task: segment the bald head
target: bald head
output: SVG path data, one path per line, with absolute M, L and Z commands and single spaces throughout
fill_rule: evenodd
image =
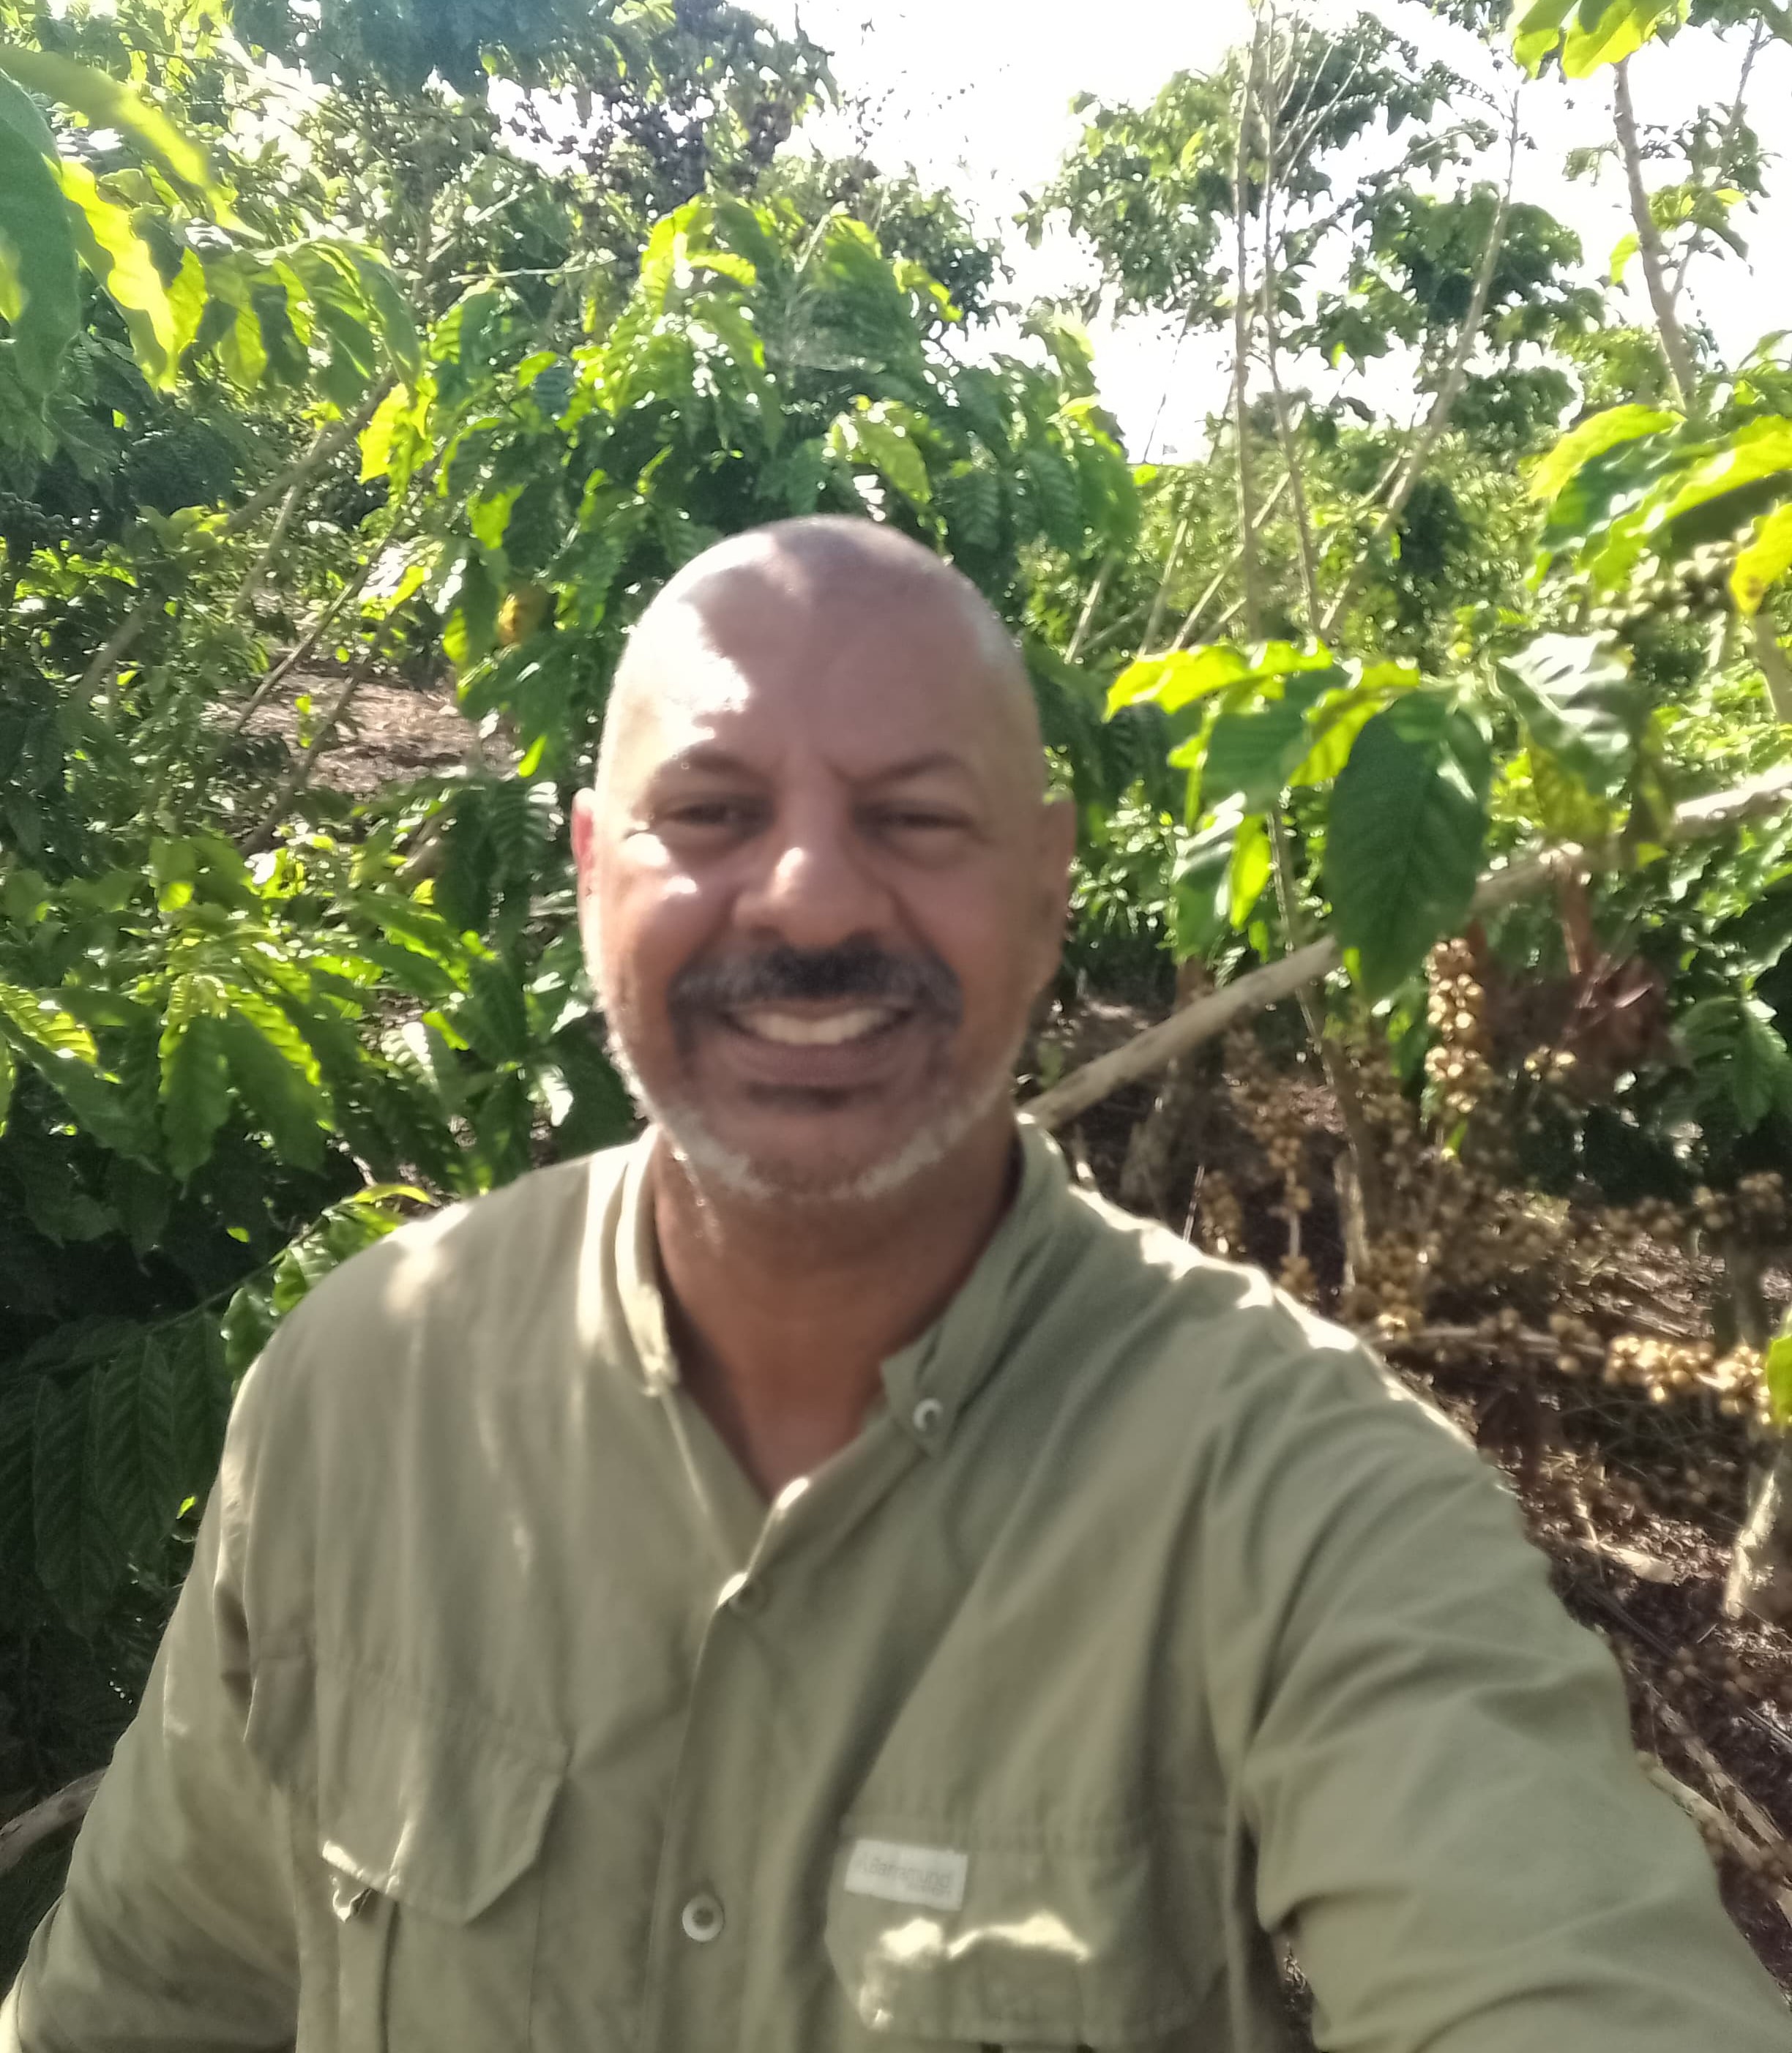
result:
M 960 690 L 976 695 L 971 712 L 1021 787 L 1037 794 L 1043 779 L 1043 756 L 1036 704 L 1020 654 L 1000 620 L 966 577 L 924 547 L 895 530 L 861 518 L 817 516 L 773 524 L 727 539 L 693 559 L 665 586 L 637 623 L 618 669 L 606 714 L 597 779 L 600 793 L 611 785 L 615 769 L 690 703 L 694 693 L 714 694 L 718 664 L 735 669 L 745 689 L 749 656 L 760 689 L 813 685 L 819 669 L 836 673 L 839 689 L 855 689 L 854 650 L 876 651 L 879 660 L 856 666 L 858 688 L 885 693 L 902 682 L 890 673 L 906 650 L 912 655 L 917 713 L 922 712 L 924 673 L 948 663 Z
M 1037 715 L 1018 651 L 965 579 L 911 540 L 865 521 L 815 520 L 783 524 L 729 540 L 694 561 L 656 599 L 636 628 L 611 695 L 596 791 L 580 795 L 572 821 L 587 952 L 619 1060 L 694 1180 L 713 1190 L 803 1204 L 872 1202 L 937 1169 L 948 1183 L 980 1148 L 1006 1160 L 1012 1064 L 1032 1000 L 1056 967 L 1075 818 L 1045 792 Z

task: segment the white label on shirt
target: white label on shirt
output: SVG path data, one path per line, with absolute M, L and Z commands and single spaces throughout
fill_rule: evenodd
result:
M 968 1855 L 960 1851 L 863 1838 L 853 1844 L 844 1874 L 843 1887 L 849 1893 L 945 1911 L 957 1910 L 963 1904 L 968 1871 Z

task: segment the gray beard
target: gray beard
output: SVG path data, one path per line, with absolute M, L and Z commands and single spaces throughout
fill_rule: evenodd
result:
M 941 1107 L 885 1158 L 833 1182 L 787 1182 L 767 1175 L 747 1156 L 721 1141 L 689 1103 L 656 1096 L 648 1090 L 605 1013 L 608 1057 L 643 1117 L 663 1134 L 696 1189 L 767 1207 L 857 1207 L 882 1202 L 947 1158 L 1011 1091 L 1020 1039 L 997 1067 L 958 1101 Z

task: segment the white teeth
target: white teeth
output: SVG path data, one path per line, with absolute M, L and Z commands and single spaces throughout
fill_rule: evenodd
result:
M 737 1015 L 739 1023 L 759 1037 L 782 1044 L 795 1046 L 834 1046 L 860 1038 L 886 1025 L 896 1016 L 893 1007 L 869 1007 L 821 1017 L 807 1016 L 767 1009 L 755 1009 Z

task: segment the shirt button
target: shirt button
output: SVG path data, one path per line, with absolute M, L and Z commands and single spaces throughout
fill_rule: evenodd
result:
M 684 1932 L 692 1941 L 706 1945 L 720 1935 L 725 1923 L 724 1910 L 718 1899 L 710 1892 L 700 1891 L 689 1900 L 683 1908 L 681 1921 Z
M 944 1407 L 937 1399 L 925 1396 L 917 1403 L 911 1415 L 911 1422 L 917 1434 L 925 1439 L 937 1431 L 944 1417 Z

